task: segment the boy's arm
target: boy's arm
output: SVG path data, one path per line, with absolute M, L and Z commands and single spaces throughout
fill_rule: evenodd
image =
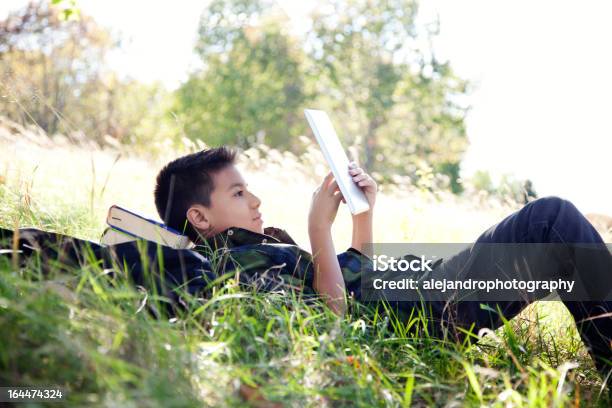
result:
M 308 223 L 315 272 L 314 283 L 315 290 L 324 297 L 327 304 L 338 315 L 343 315 L 346 309 L 345 286 L 344 280 L 335 251 L 332 239 L 331 228 L 337 212 L 340 201 L 344 199 L 330 171 L 319 187 L 313 194 Z M 354 181 L 363 191 L 370 205 L 370 210 L 366 212 L 353 217 L 353 232 L 352 247 L 361 251 L 363 244 L 372 242 L 373 216 L 373 211 L 376 198 L 377 186 L 376 182 L 352 161 L 349 165 L 348 171 Z
M 358 250 L 358 251 L 363 252 L 363 245 L 367 243 L 373 243 L 373 210 L 371 210 L 366 212 L 353 216 L 353 223 L 352 240 L 351 247 Z
M 352 242 L 351 246 L 361 252 L 363 251 L 363 244 L 373 242 L 373 215 L 377 192 L 377 184 L 372 177 L 368 174 L 354 162 L 350 162 L 348 171 L 353 180 L 363 191 L 371 208 L 367 211 L 353 216 L 353 225 Z
M 314 271 L 314 288 L 324 299 L 327 305 L 337 314 L 342 316 L 346 309 L 345 286 L 344 281 L 336 254 L 332 239 L 331 228 L 336 216 L 342 196 L 331 172 L 330 171 L 313 194 L 308 219 L 308 229 L 313 257 Z
M 314 281 L 313 285 L 315 290 L 324 297 L 325 301 L 332 311 L 338 315 L 343 315 L 346 309 L 345 289 L 345 285 L 333 243 L 331 231 L 329 227 L 325 227 L 310 226 L 309 233 L 313 257 L 314 271 Z

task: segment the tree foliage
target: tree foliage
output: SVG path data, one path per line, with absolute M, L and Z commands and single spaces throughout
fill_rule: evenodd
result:
M 319 79 L 319 93 L 326 92 L 333 96 L 329 99 L 329 107 L 334 113 L 346 115 L 344 134 L 351 135 L 346 142 L 361 147 L 364 165 L 369 169 L 389 173 L 397 172 L 410 175 L 417 182 L 422 174 L 434 172 L 445 174 L 452 190 L 456 192 L 462 190 L 459 181 L 459 165 L 467 144 L 463 120 L 467 109 L 454 102 L 453 98 L 466 92 L 467 84 L 454 75 L 448 62 L 442 64 L 433 54 L 431 39 L 437 32 L 428 28 L 426 33 L 429 47 L 423 48 L 422 39 L 415 21 L 418 10 L 417 2 L 412 0 L 335 0 L 332 7 L 322 9 L 313 16 L 314 26 L 310 36 L 311 50 L 310 55 L 315 63 L 314 76 Z
M 184 134 L 212 145 L 231 144 L 247 147 L 261 143 L 299 153 L 303 147 L 299 135 L 310 134 L 302 111 L 307 107 L 324 109 L 329 112 L 345 144 L 361 163 L 381 181 L 392 181 L 395 173 L 408 176 L 414 183 L 426 188 L 449 187 L 455 192 L 461 191 L 460 166 L 467 142 L 464 120 L 468 109 L 460 103 L 470 84 L 455 75 L 449 63 L 440 61 L 433 53 L 431 40 L 437 33 L 437 26 L 417 27 L 418 3 L 414 0 L 334 0 L 317 7 L 309 19 L 311 27 L 305 35 L 291 31 L 288 18 L 272 0 L 212 0 L 201 16 L 195 50 L 202 63 L 172 96 L 161 87 L 121 79 L 106 65 L 106 54 L 118 45 L 110 34 L 89 17 L 73 10 L 74 0 L 51 0 L 51 4 L 45 2 L 33 3 L 0 22 L 0 62 L 3 112 L 12 119 L 25 123 L 35 123 L 48 133 L 82 131 L 88 138 L 103 142 L 110 137 L 123 142 L 147 145 L 153 140 L 177 139 Z M 184 132 L 178 130 L 176 123 L 180 123 Z
M 169 98 L 160 85 L 145 85 L 133 80 L 120 79 L 107 65 L 106 55 L 119 44 L 108 31 L 98 25 L 94 19 L 77 11 L 65 12 L 74 6 L 73 1 L 46 2 L 32 2 L 0 22 L 0 86 L 3 96 L 0 102 L 1 113 L 15 121 L 25 124 L 35 124 L 49 134 L 61 133 L 93 140 L 103 144 L 110 139 L 115 141 L 144 144 L 156 139 L 157 132 L 165 127 L 161 122 L 166 113 L 160 110 L 162 97 Z
M 448 62 L 441 62 L 432 54 L 431 39 L 436 30 L 426 32 L 429 47 L 425 46 L 416 25 L 417 3 L 412 0 L 335 0 L 316 10 L 312 17 L 312 28 L 306 36 L 298 36 L 289 32 L 286 26 L 287 18 L 265 0 L 214 0 L 202 16 L 196 50 L 202 61 L 203 68 L 192 75 L 179 91 L 176 110 L 183 122 L 187 133 L 210 144 L 231 143 L 247 146 L 261 142 L 277 147 L 298 150 L 297 135 L 308 133 L 302 111 L 307 105 L 328 110 L 346 144 L 358 152 L 365 167 L 380 174 L 382 178 L 396 172 L 410 176 L 415 183 L 434 173 L 442 174 L 446 185 L 456 192 L 461 190 L 459 177 L 460 163 L 467 144 L 464 121 L 467 110 L 456 101 L 467 91 L 467 83 L 454 75 Z
M 212 144 L 230 143 L 246 146 L 261 142 L 278 147 L 296 148 L 295 138 L 289 137 L 304 130 L 301 108 L 306 98 L 303 81 L 302 66 L 303 54 L 298 44 L 286 33 L 279 16 L 265 11 L 265 3 L 249 0 L 235 0 L 227 1 L 215 0 L 203 14 L 199 28 L 199 39 L 196 49 L 204 64 L 204 68 L 199 72 L 192 74 L 188 81 L 179 88 L 177 111 L 188 134 Z
M 108 117 L 105 123 L 92 124 L 90 115 L 85 114 L 101 102 L 99 96 L 107 85 L 104 80 L 104 56 L 113 45 L 111 37 L 90 18 L 85 16 L 77 20 L 66 21 L 61 18 L 60 10 L 45 3 L 32 3 L 0 22 L 0 67 L 2 71 L 1 84 L 6 97 L 1 101 L 4 113 L 23 122 L 34 122 L 47 132 L 52 133 L 74 129 L 82 129 L 92 133 L 103 134 L 112 132 L 112 118 Z

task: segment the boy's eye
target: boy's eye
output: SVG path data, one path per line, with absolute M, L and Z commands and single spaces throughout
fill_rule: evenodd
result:
M 233 195 L 236 196 L 242 196 L 243 194 L 243 190 L 241 190 L 237 192 Z

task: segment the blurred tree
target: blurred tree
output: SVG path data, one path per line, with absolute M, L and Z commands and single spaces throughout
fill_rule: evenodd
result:
M 525 181 L 523 180 L 516 179 L 514 175 L 510 174 L 503 174 L 500 179 L 499 185 L 496 192 L 498 196 L 504 199 L 509 202 L 514 203 L 523 203 L 523 186 Z
M 193 73 L 185 84 L 178 90 L 176 111 L 189 137 L 202 139 L 209 144 L 231 143 L 246 146 L 262 142 L 271 146 L 296 149 L 298 145 L 297 138 L 288 137 L 305 131 L 305 123 L 301 109 L 306 98 L 301 69 L 303 62 L 303 52 L 299 43 L 289 36 L 283 23 L 287 18 L 270 2 L 255 0 L 213 0 L 201 17 L 196 51 L 202 59 L 203 67 L 200 71 Z
M 116 108 L 115 116 L 119 127 L 118 138 L 131 145 L 143 152 L 155 154 L 163 153 L 171 145 L 177 145 L 182 136 L 175 118 L 169 113 L 174 101 L 174 95 L 159 83 L 143 84 L 134 80 L 120 82 L 113 97 Z
M 424 49 L 419 40 L 415 19 L 418 7 L 415 0 L 335 0 L 324 7 L 318 8 L 313 17 L 313 29 L 310 34 L 308 47 L 313 63 L 309 72 L 314 81 L 317 95 L 328 95 L 319 102 L 337 115 L 345 115 L 337 123 L 342 124 L 343 133 L 351 136 L 346 142 L 361 148 L 366 168 L 386 174 L 397 172 L 410 175 L 415 181 L 428 171 L 445 174 L 450 188 L 455 192 L 460 192 L 459 166 L 467 144 L 464 121 L 468 109 L 458 105 L 458 98 L 467 91 L 467 83 L 454 76 L 448 62 L 440 63 L 432 53 L 431 37 L 438 32 L 427 27 L 429 47 Z
M 485 191 L 491 193 L 495 192 L 496 188 L 494 185 L 489 172 L 482 170 L 478 170 L 472 175 L 472 179 L 471 181 L 473 185 L 476 190 Z
M 485 191 L 490 195 L 502 200 L 513 205 L 518 204 L 525 204 L 537 197 L 532 181 L 528 179 L 517 179 L 513 174 L 505 173 L 500 176 L 496 185 L 493 181 L 489 171 L 483 170 L 478 170 L 465 181 L 468 186 L 469 193 Z
M 105 55 L 118 45 L 107 30 L 103 29 L 91 18 L 80 13 L 77 9 L 66 16 L 66 11 L 75 7 L 72 0 L 54 1 L 50 4 L 44 1 L 31 3 L 0 21 L 0 87 L 4 97 L 0 101 L 1 113 L 24 125 L 34 123 L 50 135 L 60 133 L 92 139 L 102 144 L 109 142 L 119 142 L 147 144 L 162 137 L 177 137 L 176 129 L 169 129 L 171 123 L 160 108 L 163 104 L 162 96 L 167 97 L 166 93 L 160 85 L 145 85 L 133 80 L 121 80 L 106 65 Z M 166 133 L 159 134 L 159 129 L 164 129 Z M 148 135 L 143 134 L 145 129 L 149 131 Z
M 84 16 L 76 20 L 66 21 L 60 18 L 61 10 L 43 2 L 31 3 L 24 8 L 8 16 L 4 21 L 0 21 L 0 68 L 2 73 L 1 84 L 6 97 L 2 99 L 2 111 L 10 117 L 25 122 L 34 122 L 50 134 L 61 131 L 81 129 L 91 132 L 95 130 L 99 134 L 110 133 L 110 128 L 94 129 L 82 122 L 91 120 L 84 103 L 104 91 L 105 85 L 102 80 L 104 55 L 113 45 L 110 35 L 98 26 L 91 18 Z

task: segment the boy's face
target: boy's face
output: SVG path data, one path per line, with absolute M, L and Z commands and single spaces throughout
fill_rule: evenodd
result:
M 201 230 L 208 230 L 212 228 L 207 234 L 209 237 L 230 227 L 238 227 L 258 233 L 263 233 L 263 220 L 259 211 L 261 200 L 247 189 L 247 184 L 238 170 L 234 165 L 230 165 L 212 175 L 214 188 L 210 198 L 210 207 L 199 206 L 204 215 L 203 224 L 194 226 Z

